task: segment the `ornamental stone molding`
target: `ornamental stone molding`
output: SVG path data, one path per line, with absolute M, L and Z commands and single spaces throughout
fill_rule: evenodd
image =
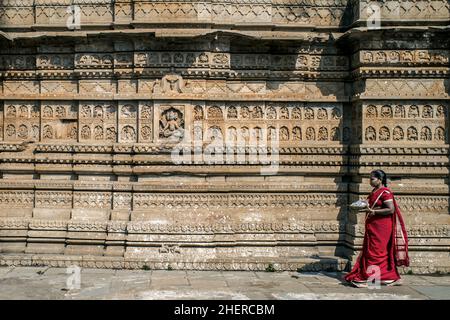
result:
M 136 269 L 265 270 L 270 263 L 278 270 L 347 270 L 361 251 L 364 232 L 364 217 L 349 210 L 348 204 L 368 196 L 368 173 L 381 168 L 388 173 L 390 184 L 405 219 L 410 239 L 411 266 L 400 272 L 430 273 L 450 271 L 449 249 L 450 161 L 449 1 L 443 0 L 368 1 L 364 0 L 201 0 L 6 0 L 0 2 L 0 265 L 38 265 Z

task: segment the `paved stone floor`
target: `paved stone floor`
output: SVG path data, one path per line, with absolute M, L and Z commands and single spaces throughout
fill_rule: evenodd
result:
M 450 276 L 403 275 L 403 286 L 389 287 L 383 286 L 379 289 L 360 289 L 347 286 L 340 281 L 343 273 L 329 273 L 261 272 L 249 272 L 183 271 L 173 271 L 82 269 L 79 274 L 80 284 L 78 289 L 76 278 L 66 273 L 66 268 L 30 267 L 0 267 L 0 299 L 192 299 L 228 299 L 233 300 L 264 299 L 450 299 Z

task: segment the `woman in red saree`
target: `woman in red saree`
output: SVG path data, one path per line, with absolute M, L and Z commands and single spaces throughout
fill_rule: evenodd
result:
M 372 274 L 373 270 L 379 270 L 380 283 L 386 285 L 400 285 L 400 276 L 396 266 L 409 266 L 408 249 L 408 241 L 405 226 L 398 206 L 394 198 L 392 191 L 386 185 L 387 181 L 386 174 L 381 170 L 376 170 L 371 172 L 370 179 L 371 186 L 374 187 L 368 198 L 369 207 L 363 211 L 366 211 L 365 232 L 362 251 L 359 256 L 352 270 L 345 276 L 345 280 L 357 287 L 367 287 Z

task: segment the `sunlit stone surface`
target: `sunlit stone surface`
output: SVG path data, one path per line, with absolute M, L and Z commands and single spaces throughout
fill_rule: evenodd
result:
M 6 0 L 0 2 L 0 265 L 79 265 L 84 267 L 216 270 L 342 270 L 353 262 L 361 247 L 365 217 L 348 210 L 349 204 L 369 194 L 368 172 L 380 168 L 387 172 L 410 234 L 411 268 L 415 273 L 450 272 L 449 247 L 449 29 L 449 1 L 384 1 L 379 4 L 380 20 L 371 13 L 369 1 L 209 0 L 202 1 L 108 0 Z

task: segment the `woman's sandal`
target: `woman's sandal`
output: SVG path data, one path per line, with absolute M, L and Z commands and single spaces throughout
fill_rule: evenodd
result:
M 350 281 L 350 283 L 354 286 L 358 288 L 368 288 L 368 286 L 367 281 Z
M 399 280 L 387 280 L 381 281 L 381 285 L 390 286 L 398 286 L 402 285 L 402 283 L 401 279 L 397 279 Z

